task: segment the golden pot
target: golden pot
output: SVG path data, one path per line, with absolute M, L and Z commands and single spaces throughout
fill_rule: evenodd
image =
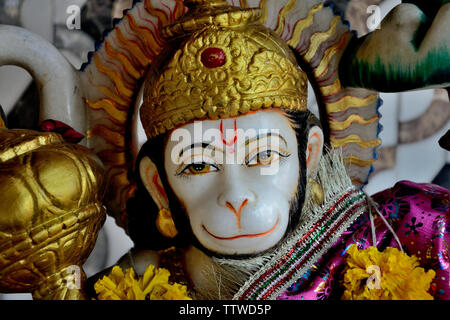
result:
M 53 133 L 43 133 L 26 130 L 14 130 L 0 129 L 0 293 L 32 293 L 34 299 L 85 299 L 83 289 L 86 277 L 81 267 L 91 252 L 95 244 L 98 232 L 105 220 L 105 210 L 102 204 L 103 188 L 103 166 L 96 156 L 88 149 L 83 146 L 65 143 L 60 135 Z

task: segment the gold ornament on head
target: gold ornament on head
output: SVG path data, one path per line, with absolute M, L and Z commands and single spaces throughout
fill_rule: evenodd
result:
M 307 102 L 307 75 L 299 69 L 295 56 L 286 43 L 273 32 L 259 23 L 260 9 L 244 9 L 230 6 L 224 1 L 206 1 L 199 0 L 184 2 L 191 10 L 174 23 L 163 28 L 162 35 L 171 43 L 154 62 L 146 80 L 144 91 L 144 101 L 141 110 L 141 119 L 148 138 L 152 138 L 184 124 L 195 120 L 228 118 L 265 108 L 282 108 L 292 110 L 306 110 Z

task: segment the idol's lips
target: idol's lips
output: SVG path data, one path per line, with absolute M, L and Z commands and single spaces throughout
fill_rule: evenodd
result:
M 219 240 L 233 240 L 241 238 L 253 238 L 265 236 L 269 234 L 274 231 L 278 224 L 278 219 L 277 221 L 273 227 L 269 230 L 265 232 L 254 234 L 248 234 L 240 235 L 229 237 L 220 237 L 213 234 L 209 231 L 207 229 L 204 225 L 202 225 L 203 229 L 211 236 Z

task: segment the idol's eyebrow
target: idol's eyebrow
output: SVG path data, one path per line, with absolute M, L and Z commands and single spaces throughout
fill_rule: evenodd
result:
M 179 154 L 179 159 L 183 154 L 183 153 L 187 151 L 187 150 L 191 150 L 197 147 L 200 147 L 204 149 L 208 149 L 206 148 L 213 150 L 218 149 L 215 147 L 210 143 L 195 143 L 188 146 L 181 150 Z
M 280 138 L 284 143 L 287 148 L 288 146 L 288 144 L 285 138 L 279 134 L 275 132 L 274 133 L 270 132 L 259 135 L 259 133 L 256 137 L 249 139 L 247 138 L 245 142 L 245 146 L 247 146 L 251 143 L 259 140 L 266 137 L 270 137 L 269 138 L 273 136 Z

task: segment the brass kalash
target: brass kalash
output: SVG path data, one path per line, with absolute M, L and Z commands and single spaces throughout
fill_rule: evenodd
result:
M 81 267 L 94 247 L 98 232 L 105 219 L 105 212 L 102 205 L 103 175 L 103 166 L 92 152 L 82 146 L 66 143 L 60 135 L 55 133 L 42 133 L 29 130 L 14 130 L 0 129 L 0 292 L 9 293 L 32 293 L 33 299 L 70 300 L 86 299 L 83 289 L 86 277 Z

